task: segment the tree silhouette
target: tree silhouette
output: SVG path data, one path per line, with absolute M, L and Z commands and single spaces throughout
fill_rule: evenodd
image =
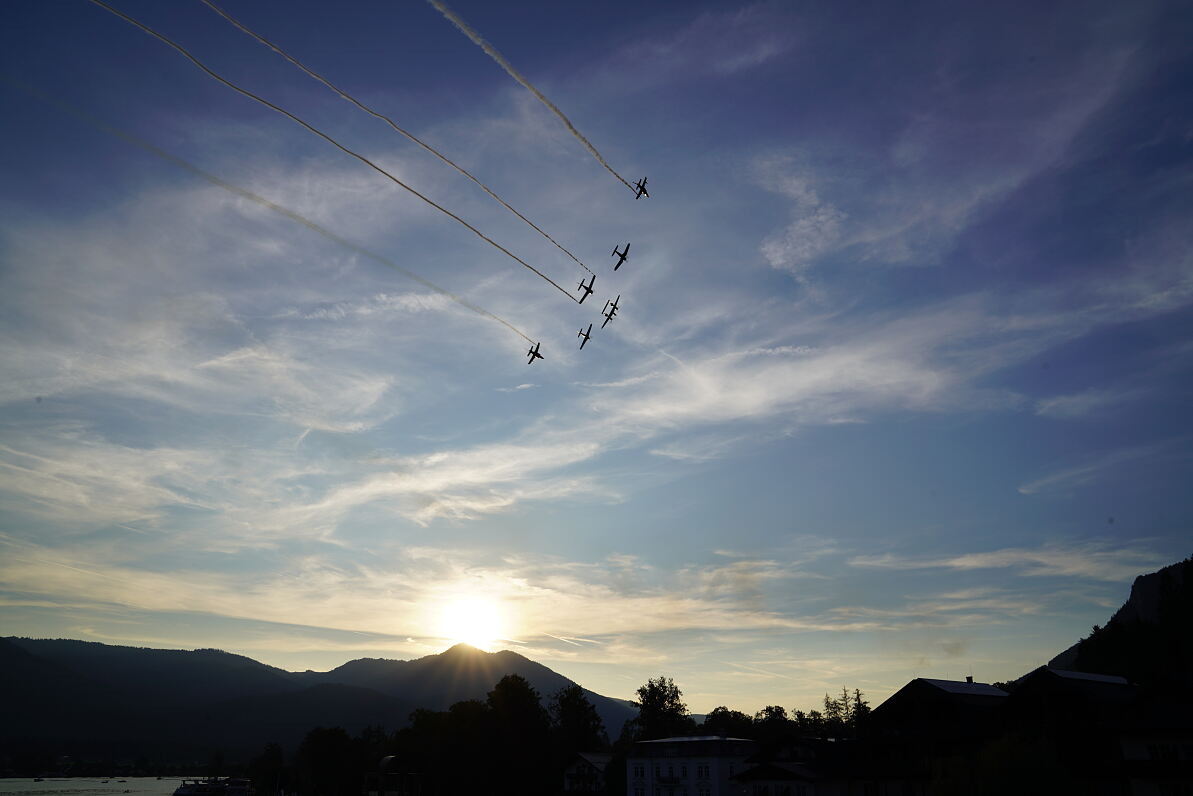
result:
M 718 706 L 707 714 L 701 728 L 702 733 L 713 735 L 724 735 L 729 737 L 754 738 L 754 726 L 753 719 L 748 715 L 740 711 L 730 709 L 724 706 Z
M 273 795 L 278 793 L 286 784 L 283 777 L 284 766 L 283 751 L 279 744 L 270 742 L 266 745 L 261 754 L 252 760 L 249 766 L 249 776 L 254 781 L 256 792 Z
M 864 694 L 860 690 L 855 688 L 853 694 L 850 710 L 850 724 L 855 734 L 861 724 L 870 713 L 871 709 L 868 702 L 864 698 Z
M 512 732 L 526 739 L 546 735 L 549 725 L 549 717 L 542 705 L 537 690 L 532 687 L 526 679 L 518 675 L 505 675 L 487 695 L 487 705 L 492 712 L 499 732 Z
M 695 730 L 697 724 L 691 719 L 687 706 L 682 700 L 682 693 L 671 678 L 662 676 L 649 680 L 637 690 L 638 701 L 634 703 L 639 709 L 639 715 L 636 720 L 636 735 L 638 740 L 645 740 L 689 734 Z
M 776 750 L 791 739 L 794 735 L 792 723 L 788 717 L 785 709 L 781 706 L 772 705 L 765 707 L 756 714 L 753 721 L 754 726 L 753 737 L 757 739 L 765 750 L 772 752 Z
M 493 745 L 499 757 L 498 765 L 503 774 L 495 784 L 497 793 L 545 793 L 554 773 L 550 761 L 548 738 L 550 725 L 547 711 L 542 707 L 538 692 L 520 675 L 507 675 L 501 679 L 487 695 L 487 705 L 492 714 L 495 733 Z
M 562 754 L 568 758 L 579 752 L 608 749 L 609 741 L 602 721 L 595 708 L 585 695 L 582 687 L 573 684 L 562 689 L 553 695 L 549 708 L 552 723 L 558 746 Z
M 353 772 L 352 739 L 342 727 L 316 727 L 309 732 L 300 744 L 296 756 L 296 762 L 300 791 L 304 794 L 317 794 L 321 796 L 350 796 L 360 790 L 359 772 Z

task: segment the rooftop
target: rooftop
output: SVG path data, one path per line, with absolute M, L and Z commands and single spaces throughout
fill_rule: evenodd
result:
M 713 735 L 707 735 L 705 736 L 685 736 L 656 739 L 637 742 L 640 743 L 666 743 L 712 741 L 743 741 L 753 743 L 751 739 Z
M 1058 669 L 1047 667 L 1048 671 L 1057 676 L 1068 679 L 1085 680 L 1105 683 L 1125 685 L 1129 684 L 1126 678 L 1119 676 L 1105 675 Z
M 926 678 L 918 678 L 925 682 L 947 693 L 981 696 L 989 696 L 1004 697 L 1008 696 L 1007 692 L 988 684 L 962 681 L 943 680 Z

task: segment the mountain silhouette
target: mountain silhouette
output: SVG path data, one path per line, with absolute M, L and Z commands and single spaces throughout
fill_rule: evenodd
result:
M 540 694 L 545 705 L 552 694 L 575 683 L 547 667 L 509 650 L 489 654 L 464 644 L 415 660 L 357 659 L 327 672 L 289 672 L 243 656 L 212 649 L 185 651 L 115 646 L 74 640 L 0 639 L 0 695 L 7 717 L 0 725 L 0 744 L 16 747 L 66 747 L 110 754 L 127 753 L 198 759 L 217 748 L 234 757 L 258 753 L 265 742 L 275 741 L 293 750 L 306 731 L 316 726 L 341 726 L 354 734 L 370 724 L 395 729 L 407 725 L 409 714 L 418 707 L 441 711 L 459 700 L 482 699 L 507 673 L 523 676 Z M 637 712 L 630 703 L 585 691 L 612 735 Z
M 1095 626 L 1089 635 L 1051 660 L 1049 666 L 1096 674 L 1123 676 L 1132 682 L 1152 688 L 1168 688 L 1193 694 L 1193 557 L 1134 579 L 1129 597 L 1104 626 Z
M 411 694 L 418 693 L 420 707 L 442 710 L 459 701 L 471 699 L 483 700 L 498 680 L 508 674 L 516 674 L 526 679 L 540 694 L 545 704 L 551 695 L 575 683 L 569 679 L 538 663 L 512 651 L 484 652 L 461 642 L 441 653 L 413 660 L 356 659 L 325 673 L 312 672 L 300 673 L 298 677 L 314 682 L 332 682 L 365 687 L 396 697 L 409 699 Z M 627 701 L 610 698 L 585 689 L 585 695 L 598 711 L 610 735 L 616 737 L 625 721 L 636 716 L 637 710 Z

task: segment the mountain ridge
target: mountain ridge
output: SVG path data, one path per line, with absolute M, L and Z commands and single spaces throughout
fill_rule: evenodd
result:
M 0 638 L 0 693 L 10 707 L 11 720 L 0 725 L 0 741 L 57 744 L 140 743 L 197 755 L 205 749 L 234 747 L 243 755 L 258 751 L 261 744 L 272 739 L 292 749 L 311 727 L 340 725 L 354 734 L 370 724 L 400 729 L 414 709 L 446 710 L 452 703 L 472 699 L 483 700 L 501 678 L 512 673 L 524 677 L 546 702 L 556 691 L 578 683 L 510 649 L 491 653 L 458 644 L 444 651 L 410 660 L 375 658 L 354 659 L 325 672 L 290 672 L 238 654 L 211 649 L 173 650 L 110 645 L 76 639 Z M 583 689 L 614 738 L 625 721 L 637 714 L 630 704 Z

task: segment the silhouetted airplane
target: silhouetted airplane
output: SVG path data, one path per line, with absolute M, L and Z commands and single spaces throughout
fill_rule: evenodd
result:
M 616 256 L 620 258 L 614 266 L 613 270 L 616 271 L 625 261 L 628 255 L 631 243 L 627 243 L 624 251 L 619 252 L 616 245 L 611 256 Z
M 635 200 L 640 199 L 644 194 L 648 199 L 650 196 L 646 189 L 647 178 L 643 176 L 636 184 L 637 196 L 636 194 Z
M 620 299 L 620 295 L 618 295 L 616 299 L 612 301 L 607 301 L 602 313 L 606 320 L 602 324 L 601 328 L 603 329 L 614 317 L 618 310 L 618 303 Z
M 532 364 L 535 358 L 544 359 L 543 355 L 539 351 L 540 343 L 535 343 L 528 351 L 529 360 L 527 365 Z
M 593 285 L 595 278 L 595 274 L 593 274 L 586 286 L 582 279 L 579 284 L 578 289 L 584 291 L 578 303 L 582 304 L 587 297 L 593 292 Z
M 587 330 L 583 330 L 583 329 L 578 332 L 578 337 L 582 337 L 583 339 L 580 345 L 580 349 L 582 350 L 584 346 L 589 340 L 592 327 L 591 322 L 588 326 Z

